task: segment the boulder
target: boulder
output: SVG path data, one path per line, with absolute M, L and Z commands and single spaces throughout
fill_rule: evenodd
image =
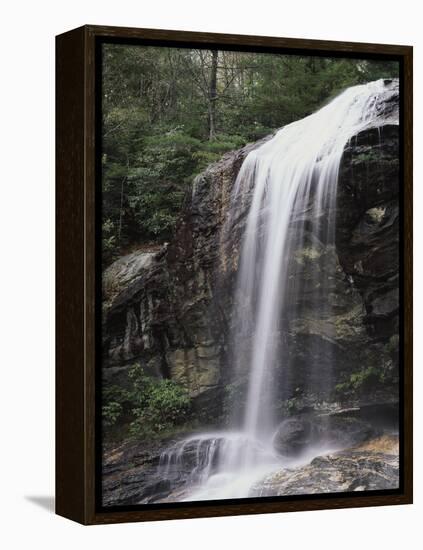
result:
M 307 464 L 296 467 L 283 468 L 257 483 L 250 491 L 249 496 L 254 497 L 300 495 L 377 490 L 386 490 L 398 488 L 400 483 L 399 472 L 398 436 L 383 436 L 360 446 L 346 449 L 341 452 L 318 456 Z
M 279 426 L 275 433 L 273 440 L 273 446 L 280 455 L 288 457 L 300 456 L 314 447 L 343 448 L 359 444 L 375 436 L 377 432 L 371 423 L 361 418 L 358 409 L 339 413 L 298 415 L 284 420 Z
M 273 444 L 278 453 L 284 456 L 294 456 L 300 454 L 311 445 L 313 438 L 313 427 L 311 422 L 308 418 L 293 417 L 284 421 L 277 430 L 273 440 Z

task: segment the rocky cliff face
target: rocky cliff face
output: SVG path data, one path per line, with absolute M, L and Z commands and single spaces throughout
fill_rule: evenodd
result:
M 398 230 L 399 152 L 398 131 L 398 83 L 389 82 L 377 123 L 354 137 L 345 149 L 340 169 L 336 213 L 337 225 L 336 246 L 326 246 L 323 241 L 308 234 L 292 256 L 296 284 L 301 284 L 301 316 L 291 320 L 279 336 L 288 344 L 290 359 L 295 363 L 295 380 L 285 381 L 280 390 L 281 400 L 300 409 L 316 405 L 324 399 L 328 401 L 341 400 L 350 403 L 396 402 L 398 361 L 398 265 L 399 261 Z M 139 360 L 149 374 L 172 378 L 184 384 L 199 405 L 220 407 L 223 387 L 230 379 L 229 337 L 231 329 L 233 292 L 243 231 L 251 197 L 248 193 L 235 217 L 230 208 L 231 192 L 240 167 L 248 152 L 262 144 L 264 140 L 225 155 L 197 178 L 188 196 L 173 241 L 156 252 L 139 251 L 120 259 L 107 269 L 104 275 L 104 309 L 103 322 L 104 376 L 106 381 L 119 379 L 123 384 L 128 366 Z M 308 275 L 312 269 L 328 269 L 328 287 L 323 297 Z
M 150 375 L 170 377 L 186 385 L 194 398 L 216 397 L 225 377 L 226 359 L 232 304 L 231 292 L 236 272 L 243 225 L 242 218 L 236 225 L 236 230 L 228 235 L 222 230 L 229 215 L 231 190 L 241 165 L 248 152 L 262 143 L 259 142 L 224 156 L 220 162 L 212 165 L 195 180 L 192 191 L 187 197 L 173 241 L 155 253 L 140 251 L 121 258 L 105 271 L 103 281 L 104 306 L 103 311 L 104 378 L 108 381 L 124 378 L 128 366 L 139 360 Z

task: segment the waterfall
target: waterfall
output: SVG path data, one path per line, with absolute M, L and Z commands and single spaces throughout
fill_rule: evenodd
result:
M 349 139 L 378 117 L 378 96 L 385 88 L 381 80 L 369 84 L 349 88 L 330 103 L 315 113 L 283 128 L 268 142 L 247 156 L 234 187 L 233 208 L 236 209 L 238 200 L 252 188 L 253 194 L 244 236 L 236 294 L 235 329 L 232 340 L 234 358 L 243 357 L 245 319 L 253 320 L 249 330 L 253 336 L 248 360 L 249 372 L 248 394 L 244 418 L 244 430 L 252 438 L 268 438 L 273 432 L 272 406 L 274 399 L 272 388 L 272 373 L 283 352 L 280 348 L 278 333 L 287 301 L 294 303 L 296 289 L 289 280 L 289 266 L 293 251 L 301 244 L 306 230 L 329 246 L 334 245 L 336 192 L 339 167 L 344 148 Z M 321 272 L 313 273 L 314 283 L 324 295 L 326 278 Z
M 272 437 L 277 426 L 274 411 L 278 384 L 292 378 L 287 350 L 281 334 L 295 315 L 298 294 L 303 291 L 295 277 L 295 252 L 303 245 L 304 254 L 317 254 L 312 247 L 306 248 L 311 239 L 323 244 L 328 253 L 323 255 L 309 274 L 309 284 L 318 290 L 317 295 L 323 305 L 318 314 L 330 316 L 331 310 L 327 294 L 328 274 L 335 269 L 333 262 L 335 246 L 335 214 L 338 171 L 345 146 L 352 137 L 370 125 L 377 126 L 377 118 L 384 114 L 379 97 L 385 88 L 384 80 L 348 88 L 319 111 L 279 130 L 273 138 L 249 153 L 244 161 L 233 188 L 230 225 L 249 200 L 249 207 L 240 254 L 233 315 L 232 346 L 232 367 L 235 379 L 243 376 L 248 379 L 245 403 L 241 412 L 237 403 L 233 404 L 234 418 L 238 418 L 239 431 L 235 433 L 203 434 L 190 438 L 163 454 L 159 473 L 166 478 L 172 469 L 174 476 L 183 466 L 184 454 L 189 449 L 193 460 L 190 481 L 196 489 L 187 495 L 187 500 L 248 496 L 248 489 L 257 478 L 281 463 L 272 446 Z

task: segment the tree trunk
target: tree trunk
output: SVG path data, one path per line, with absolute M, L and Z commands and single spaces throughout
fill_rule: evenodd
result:
M 218 51 L 213 49 L 212 54 L 212 58 L 210 78 L 209 95 L 209 105 L 208 109 L 209 125 L 209 140 L 214 140 L 216 136 L 216 112 L 217 90 L 217 77 L 218 55 Z

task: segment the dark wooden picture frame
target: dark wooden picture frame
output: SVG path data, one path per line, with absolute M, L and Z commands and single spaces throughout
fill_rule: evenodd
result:
M 412 47 L 405 46 L 339 42 L 112 27 L 84 26 L 56 37 L 56 157 L 57 283 L 56 306 L 57 310 L 56 363 L 56 513 L 84 524 L 95 524 L 278 512 L 402 504 L 412 504 L 412 195 Z M 96 267 L 99 261 L 98 204 L 96 186 L 99 170 L 97 151 L 99 93 L 96 88 L 97 45 L 105 39 L 121 42 L 171 46 L 244 48 L 250 51 L 271 51 L 277 53 L 380 57 L 398 60 L 400 64 L 400 112 L 402 133 L 400 161 L 402 193 L 402 234 L 403 238 L 402 263 L 402 345 L 400 349 L 402 364 L 400 384 L 400 453 L 401 477 L 399 490 L 352 495 L 309 495 L 302 497 L 260 498 L 236 503 L 180 503 L 146 508 L 109 510 L 99 507 L 98 490 L 100 471 L 98 465 L 99 443 L 98 439 L 99 413 L 96 391 L 98 380 L 96 350 L 99 334 L 96 318 L 99 306 Z

